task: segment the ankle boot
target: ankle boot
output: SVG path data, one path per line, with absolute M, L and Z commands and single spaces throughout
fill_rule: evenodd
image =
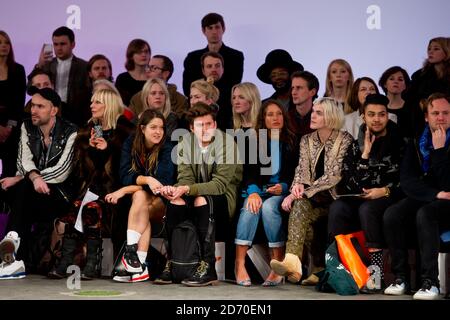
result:
M 199 262 L 199 263 L 196 271 L 193 276 L 189 278 L 182 281 L 181 283 L 187 286 L 196 287 L 214 285 L 218 284 L 217 276 L 214 265 L 203 260 Z
M 100 276 L 101 266 L 101 253 L 102 239 L 87 239 L 87 249 L 86 264 L 81 274 L 81 280 L 91 280 Z
M 52 279 L 61 279 L 67 277 L 67 269 L 71 264 L 72 266 L 75 251 L 77 247 L 77 239 L 64 236 L 61 251 L 61 258 L 60 262 L 57 267 L 50 271 L 47 276 Z
M 279 261 L 274 259 L 271 260 L 270 265 L 273 271 L 277 274 L 281 276 L 286 276 L 291 283 L 295 283 L 299 282 L 302 274 L 301 267 L 301 262 L 298 256 L 294 254 L 287 253 L 283 261 Z

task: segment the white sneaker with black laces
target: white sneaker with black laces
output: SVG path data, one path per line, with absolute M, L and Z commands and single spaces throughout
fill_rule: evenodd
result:
M 126 275 L 117 275 L 113 277 L 113 280 L 118 282 L 131 283 L 140 282 L 144 281 L 149 280 L 149 276 L 148 267 L 144 264 L 142 265 L 144 269 L 142 272 L 138 273 L 130 273 Z
M 384 290 L 384 294 L 389 295 L 395 295 L 397 296 L 405 294 L 406 290 L 406 285 L 404 281 L 402 279 L 398 278 L 392 284 Z
M 15 256 L 20 245 L 20 239 L 17 232 L 13 231 L 10 231 L 4 238 L 0 243 L 0 261 L 2 261 L 8 263 L 13 263 L 15 260 Z
M 430 280 L 424 280 L 421 289 L 414 294 L 413 299 L 420 300 L 435 300 L 439 298 L 439 296 L 440 292 L 438 288 L 432 284 Z
M 23 261 L 15 260 L 14 262 L 10 263 L 4 262 L 0 263 L 0 280 L 15 279 L 20 279 L 25 277 L 26 275 L 24 262 Z

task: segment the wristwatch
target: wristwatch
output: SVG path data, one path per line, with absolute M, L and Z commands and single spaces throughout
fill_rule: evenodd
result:
M 390 191 L 389 187 L 385 187 L 385 195 L 383 196 L 388 197 L 390 196 Z

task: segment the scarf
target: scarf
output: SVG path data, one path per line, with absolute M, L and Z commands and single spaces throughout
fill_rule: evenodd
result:
M 431 131 L 429 126 L 427 125 L 424 130 L 424 131 L 421 136 L 419 142 L 419 148 L 423 158 L 422 167 L 423 172 L 428 172 L 430 164 L 430 154 L 431 150 L 434 150 Z M 450 130 L 447 130 L 446 134 L 446 138 L 445 147 L 446 149 L 450 144 Z

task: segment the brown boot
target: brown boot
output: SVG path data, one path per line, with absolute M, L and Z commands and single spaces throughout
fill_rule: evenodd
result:
M 296 254 L 287 253 L 283 261 L 279 261 L 274 259 L 271 260 L 270 265 L 273 271 L 277 274 L 281 276 L 286 276 L 291 283 L 295 283 L 299 282 L 302 274 L 301 271 L 301 263 L 299 258 Z

